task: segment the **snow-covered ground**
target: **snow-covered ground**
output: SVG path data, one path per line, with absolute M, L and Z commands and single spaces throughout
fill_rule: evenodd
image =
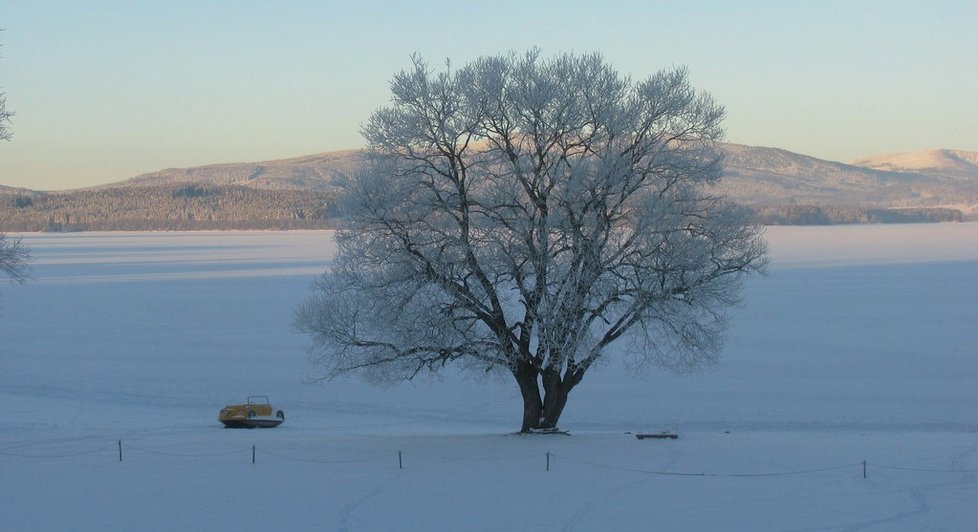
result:
M 332 254 L 330 232 L 113 233 L 24 235 L 35 259 L 33 283 L 0 289 L 0 530 L 693 530 L 978 530 L 978 224 L 770 228 L 771 273 L 748 283 L 743 307 L 736 309 L 722 363 L 708 371 L 682 377 L 654 371 L 638 378 L 627 374 L 620 357 L 591 372 L 572 396 L 561 424 L 572 436 L 517 436 L 521 404 L 514 384 L 502 377 L 475 382 L 450 375 L 379 389 L 353 379 L 315 384 L 307 356 L 308 339 L 291 332 L 292 312 Z M 283 426 L 265 430 L 225 430 L 215 419 L 221 406 L 265 393 L 288 414 Z M 679 440 L 637 440 L 633 432 L 678 430 Z

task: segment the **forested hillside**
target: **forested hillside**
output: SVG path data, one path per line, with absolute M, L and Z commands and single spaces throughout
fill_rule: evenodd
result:
M 916 223 L 961 222 L 965 220 L 964 214 L 959 209 L 943 208 L 873 208 L 850 206 L 785 205 L 753 208 L 756 222 L 765 225 L 824 225 L 847 224 L 892 223 Z
M 0 193 L 0 219 L 3 231 L 81 231 L 255 229 L 300 229 L 328 227 L 329 210 L 335 196 L 333 192 L 304 190 L 262 190 L 236 185 L 184 184 L 108 188 L 49 193 L 33 192 Z
M 188 168 L 172 168 L 89 189 L 43 192 L 0 185 L 0 231 L 43 231 L 316 228 L 328 227 L 338 179 L 355 172 L 363 163 L 363 154 L 353 149 L 271 161 L 219 164 Z M 850 164 L 828 161 L 775 148 L 725 144 L 724 176 L 714 191 L 756 212 L 758 222 L 771 225 L 803 225 L 930 222 L 978 219 L 978 152 L 942 150 L 876 156 Z

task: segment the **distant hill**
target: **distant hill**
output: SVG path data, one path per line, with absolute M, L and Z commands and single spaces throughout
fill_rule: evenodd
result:
M 978 213 L 978 153 L 946 150 L 873 156 L 850 164 L 824 160 L 780 149 L 726 144 L 725 174 L 718 188 L 731 199 L 758 211 L 764 223 L 837 223 L 931 221 L 961 219 Z M 897 210 L 901 212 L 885 214 L 885 210 Z
M 910 208 L 954 205 L 974 208 L 978 203 L 978 153 L 946 150 L 877 156 L 852 164 L 824 160 L 776 148 L 754 147 L 736 144 L 725 144 L 725 174 L 720 186 L 721 191 L 737 202 L 753 207 L 785 205 L 856 206 L 879 208 Z M 212 165 L 180 169 L 166 169 L 102 187 L 165 185 L 181 183 L 203 183 L 211 185 L 236 185 L 265 190 L 304 190 L 331 191 L 337 175 L 354 171 L 362 162 L 362 155 L 355 149 L 273 161 Z M 944 154 L 939 160 L 927 163 L 935 154 Z
M 236 185 L 265 190 L 303 190 L 326 191 L 332 190 L 332 183 L 336 176 L 342 173 L 350 173 L 363 162 L 359 150 L 346 150 L 318 154 L 294 158 L 262 162 L 219 164 L 188 168 L 173 168 L 140 175 L 122 182 L 103 186 L 98 188 L 112 188 L 122 186 L 143 186 L 170 185 L 184 183 L 198 183 L 210 185 Z
M 914 197 L 912 184 L 927 180 L 924 176 L 906 173 L 885 171 L 824 160 L 779 149 L 727 144 L 725 148 L 726 156 L 724 162 L 725 172 L 720 187 L 730 197 L 746 205 L 803 204 L 828 205 L 857 204 L 875 206 L 889 206 Z
M 360 151 L 346 150 L 272 161 L 222 164 L 160 170 L 115 183 L 75 191 L 43 192 L 0 186 L 0 231 L 128 229 L 199 229 L 328 227 L 338 176 L 355 171 L 364 161 Z M 945 150 L 877 155 L 850 164 L 824 160 L 776 148 L 725 144 L 725 174 L 716 191 L 754 210 L 763 224 L 798 224 L 909 222 L 958 220 L 978 216 L 978 152 Z
M 25 188 L 13 187 L 7 186 L 0 184 L 0 194 L 33 194 L 34 191 Z

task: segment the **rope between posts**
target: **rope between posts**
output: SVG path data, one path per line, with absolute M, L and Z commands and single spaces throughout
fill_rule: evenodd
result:
M 569 461 L 600 468 L 652 475 L 695 477 L 730 478 L 773 477 L 810 474 L 851 468 L 861 466 L 862 463 L 852 463 L 813 469 L 779 472 L 755 473 L 717 473 L 695 472 L 680 472 L 658 471 L 603 464 L 569 458 L 564 458 Z M 551 458 L 558 456 L 551 454 Z
M 649 475 L 682 477 L 737 478 L 756 478 L 804 475 L 861 467 L 864 479 L 868 468 L 913 472 L 956 474 L 978 473 L 978 469 L 954 468 L 950 469 L 920 468 L 874 463 L 865 461 L 817 468 L 787 471 L 748 473 L 721 473 L 678 471 L 663 471 L 609 464 L 577 459 L 548 452 L 546 456 L 546 470 L 550 472 L 552 459 L 560 459 L 597 468 Z M 245 454 L 247 449 L 202 453 L 180 453 L 125 444 L 120 440 L 115 444 L 77 452 L 44 454 L 19 453 L 0 449 L 0 455 L 28 459 L 47 459 L 70 458 L 100 453 L 118 448 L 119 460 L 123 460 L 123 448 L 140 452 L 164 456 L 190 458 L 204 458 Z M 312 458 L 302 458 L 262 449 L 260 454 L 294 462 L 328 465 L 341 465 L 386 462 L 390 458 L 386 455 L 353 460 L 324 460 Z M 519 460 L 523 457 L 497 457 L 487 458 L 475 456 L 467 458 L 456 456 L 433 456 L 422 454 L 414 456 L 433 461 L 501 461 L 509 459 Z M 401 451 L 397 451 L 398 468 L 403 469 L 403 456 Z M 251 446 L 252 464 L 255 460 L 257 447 Z
M 538 459 L 538 454 L 528 452 L 524 452 L 519 454 L 511 454 L 503 456 L 481 456 L 477 451 L 473 451 L 465 455 L 443 455 L 424 452 L 412 451 L 411 456 L 417 459 L 444 462 L 506 462 L 520 460 L 532 461 Z
M 39 459 L 58 458 L 69 458 L 102 452 L 115 449 L 115 444 L 85 451 L 81 451 L 73 453 L 53 454 L 30 454 L 14 453 L 7 451 L 0 450 L 0 454 L 20 458 L 35 458 Z
M 124 447 L 128 450 L 134 450 L 155 455 L 193 458 L 197 457 L 204 458 L 209 457 L 228 456 L 246 452 L 243 450 L 228 451 L 209 453 L 179 453 L 142 448 L 127 443 Z
M 282 459 L 296 462 L 322 464 L 325 465 L 339 465 L 375 462 L 379 460 L 375 458 L 368 459 L 344 461 L 332 461 L 300 458 L 292 457 L 265 450 L 261 450 L 261 455 L 266 455 L 276 457 Z
M 836 470 L 847 469 L 861 466 L 863 464 L 861 463 L 853 463 L 814 469 L 783 472 L 735 474 L 708 474 L 705 476 L 735 478 L 742 477 L 772 477 L 798 475 L 811 474 Z
M 914 468 L 872 463 L 868 463 L 867 465 L 877 468 L 903 471 L 918 472 L 950 473 L 973 473 L 978 472 L 978 469 L 938 469 L 918 468 Z

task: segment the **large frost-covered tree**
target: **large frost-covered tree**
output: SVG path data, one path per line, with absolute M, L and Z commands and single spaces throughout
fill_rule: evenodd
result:
M 513 376 L 523 398 L 522 431 L 555 428 L 571 391 L 600 359 L 612 355 L 627 357 L 638 366 L 659 365 L 683 372 L 714 361 L 720 349 L 726 308 L 737 300 L 745 276 L 763 267 L 765 245 L 747 213 L 709 192 L 721 175 L 721 154 L 717 146 L 724 110 L 708 95 L 694 90 L 684 69 L 663 70 L 638 83 L 620 75 L 598 54 L 545 57 L 535 52 L 481 58 L 461 68 L 435 72 L 420 58 L 392 79 L 392 104 L 375 112 L 362 130 L 369 147 L 368 167 L 344 182 L 344 227 L 336 233 L 338 252 L 331 268 L 316 283 L 312 296 L 296 310 L 296 328 L 313 336 L 315 360 L 326 378 L 354 371 L 379 379 L 402 379 L 455 364 L 482 371 L 501 369 Z

